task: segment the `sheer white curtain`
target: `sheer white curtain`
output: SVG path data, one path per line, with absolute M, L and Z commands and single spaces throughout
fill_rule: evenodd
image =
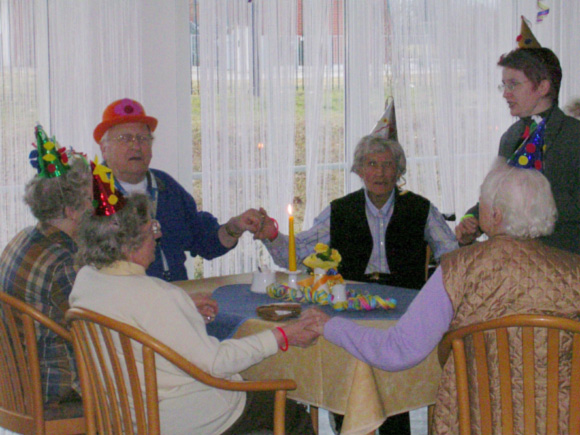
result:
M 426 2 L 422 0 L 390 0 L 390 14 L 393 26 L 392 40 L 393 54 L 393 91 L 397 108 L 398 137 L 407 152 L 408 164 L 407 187 L 429 198 L 444 212 L 456 212 L 459 217 L 477 201 L 479 187 L 492 159 L 496 156 L 500 136 L 515 119 L 510 116 L 505 101 L 496 89 L 501 80 L 501 69 L 496 65 L 500 55 L 515 48 L 515 39 L 520 29 L 520 16 L 524 15 L 532 21 L 532 30 L 543 46 L 553 49 L 561 60 L 564 73 L 560 99 L 563 103 L 580 93 L 577 60 L 580 49 L 577 44 L 579 29 L 574 23 L 580 16 L 578 2 L 560 2 L 552 4 L 550 13 L 543 23 L 535 23 L 538 3 L 534 0 L 459 0 L 444 2 Z
M 203 208 L 210 211 L 223 222 L 249 208 L 262 206 L 279 221 L 281 231 L 288 232 L 286 207 L 293 199 L 295 104 L 297 47 L 296 34 L 296 0 L 253 1 L 239 0 L 199 0 L 200 62 L 199 72 L 202 120 Z M 260 245 L 245 234 L 236 249 L 222 258 L 204 263 L 204 275 L 209 276 L 255 269 Z
M 354 150 L 357 143 L 362 136 L 368 135 L 384 111 L 386 97 L 390 94 L 390 74 L 388 70 L 389 40 L 388 2 L 381 0 L 367 0 L 363 2 L 355 0 L 345 0 L 345 9 L 346 64 L 345 73 L 346 92 L 345 99 L 345 134 L 347 171 L 350 169 Z M 362 186 L 360 179 L 357 175 L 347 172 L 346 187 L 347 193 L 356 190 Z
M 0 5 L 0 160 L 2 167 L 0 174 L 0 211 L 3 223 L 0 227 L 0 251 L 19 229 L 32 223 L 32 217 L 22 200 L 22 196 L 25 182 L 35 173 L 28 161 L 28 154 L 32 149 L 29 145 L 34 138 L 34 124 L 38 120 L 36 79 L 37 74 L 34 44 L 35 37 L 34 28 L 34 6 L 32 2 L 11 1 L 1 0 Z
M 336 111 L 343 115 L 339 123 L 343 124 L 344 109 L 343 104 L 337 111 L 337 101 L 343 102 L 343 78 L 344 40 L 342 36 L 342 1 L 330 0 L 304 0 L 302 4 L 304 61 L 303 71 L 304 93 L 306 168 L 305 192 L 306 204 L 302 229 L 307 229 L 311 227 L 313 220 L 330 201 L 344 195 L 344 128 L 336 128 Z
M 119 2 L 115 0 L 89 0 L 81 2 L 70 0 L 29 1 L 0 0 L 1 85 L 0 90 L 2 110 L 0 118 L 0 157 L 2 161 L 0 205 L 3 221 L 0 231 L 0 249 L 21 229 L 35 222 L 22 200 L 24 185 L 35 173 L 28 161 L 29 146 L 34 140 L 34 126 L 37 121 L 65 147 L 73 147 L 93 158 L 98 149 L 91 136 L 105 106 L 114 99 L 127 95 L 140 100 L 142 92 L 141 69 L 141 2 L 134 0 Z

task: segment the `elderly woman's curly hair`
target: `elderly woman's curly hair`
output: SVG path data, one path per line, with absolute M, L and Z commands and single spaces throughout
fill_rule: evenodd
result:
M 397 176 L 397 182 L 406 172 L 406 159 L 404 151 L 400 144 L 396 140 L 386 139 L 380 136 L 368 135 L 361 138 L 357 144 L 354 153 L 353 164 L 350 171 L 360 176 L 362 171 L 366 156 L 370 154 L 379 153 L 390 151 L 396 164 Z
M 78 232 L 78 249 L 76 261 L 79 266 L 90 265 L 100 269 L 118 261 L 127 260 L 130 254 L 141 247 L 147 235 L 141 228 L 151 220 L 151 204 L 146 194 L 134 194 L 128 197 L 124 207 L 111 216 L 98 216 L 91 214 L 86 214 L 81 221 Z
M 24 201 L 29 206 L 32 213 L 37 220 L 41 222 L 45 222 L 66 217 L 65 210 L 68 207 L 78 211 L 84 210 L 87 204 L 88 192 L 91 185 L 92 178 L 90 168 L 83 157 L 72 155 L 69 161 L 70 169 L 64 174 L 58 177 L 52 178 L 45 178 L 36 176 L 26 184 L 25 189 Z
M 500 210 L 502 214 L 502 225 L 504 233 L 512 237 L 520 239 L 535 238 L 552 234 L 557 217 L 557 211 L 550 184 L 546 177 L 537 170 L 513 167 L 507 164 L 503 158 L 498 157 L 491 170 L 486 177 L 481 187 L 481 202 Z

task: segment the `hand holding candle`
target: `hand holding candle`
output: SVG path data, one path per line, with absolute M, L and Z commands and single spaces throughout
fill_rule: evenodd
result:
M 295 246 L 294 223 L 294 218 L 292 214 L 292 207 L 289 203 L 288 207 L 289 219 L 289 246 L 288 267 L 289 271 L 293 272 L 296 271 L 296 250 Z

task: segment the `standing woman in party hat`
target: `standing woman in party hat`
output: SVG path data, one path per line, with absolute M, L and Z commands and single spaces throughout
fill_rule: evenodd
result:
M 498 63 L 502 68 L 502 83 L 498 86 L 508 105 L 511 115 L 520 118 L 504 134 L 501 139 L 498 154 L 517 166 L 527 168 L 532 167 L 542 172 L 550 182 L 558 212 L 558 219 L 552 234 L 541 239 L 549 245 L 575 253 L 580 253 L 580 121 L 564 114 L 558 106 L 558 97 L 562 76 L 562 71 L 558 58 L 550 49 L 541 47 L 522 16 L 521 34 L 517 38 L 518 48 L 501 57 Z M 470 244 L 482 233 L 479 224 L 479 207 L 470 209 L 456 228 L 456 235 L 460 244 Z
M 24 199 L 37 221 L 36 225 L 24 229 L 11 240 L 0 257 L 0 286 L 1 290 L 28 303 L 65 328 L 64 314 L 69 307 L 68 300 L 76 275 L 73 258 L 77 248 L 75 239 L 81 216 L 91 207 L 91 175 L 85 159 L 60 148 L 54 138 L 49 139 L 40 125 L 35 128 L 36 144 L 30 155 L 31 164 L 39 171 L 26 185 Z M 72 346 L 59 336 L 40 324 L 38 344 L 44 402 L 50 404 L 80 399 Z

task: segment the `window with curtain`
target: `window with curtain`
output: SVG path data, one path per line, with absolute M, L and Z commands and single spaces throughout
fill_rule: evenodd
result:
M 33 139 L 33 128 L 38 118 L 37 103 L 37 71 L 34 44 L 35 35 L 33 26 L 27 24 L 34 22 L 34 2 L 1 1 L 0 6 L 0 158 L 3 167 L 0 173 L 0 211 L 3 223 L 0 227 L 0 248 L 3 249 L 10 239 L 23 227 L 32 223 L 33 219 L 22 199 L 24 185 L 34 172 L 28 162 L 28 154 L 31 149 L 30 144 Z
M 514 49 L 522 14 L 534 21 L 538 8 L 535 0 L 455 0 L 441 3 L 416 0 L 191 0 L 192 39 L 194 123 L 198 125 L 194 142 L 197 183 L 204 208 L 224 220 L 251 207 L 262 206 L 280 222 L 280 231 L 287 232 L 287 203 L 295 204 L 301 228 L 308 228 L 317 214 L 333 199 L 361 187 L 358 177 L 349 172 L 353 151 L 359 138 L 369 133 L 382 114 L 387 96 L 394 96 L 399 139 L 406 153 L 408 164 L 403 187 L 428 198 L 444 213 L 462 214 L 477 201 L 479 186 L 496 153 L 500 137 L 513 120 L 496 85 L 501 81 L 501 70 L 496 64 L 500 55 Z M 542 23 L 533 23 L 533 31 L 543 45 L 552 48 L 561 59 L 564 72 L 561 102 L 580 93 L 574 60 L 579 46 L 570 43 L 578 32 L 572 17 L 579 17 L 579 5 L 563 1 L 554 6 Z M 253 270 L 258 263 L 269 264 L 269 258 L 249 236 L 243 236 L 240 247 L 223 258 L 204 263 L 204 274 L 213 275 Z

